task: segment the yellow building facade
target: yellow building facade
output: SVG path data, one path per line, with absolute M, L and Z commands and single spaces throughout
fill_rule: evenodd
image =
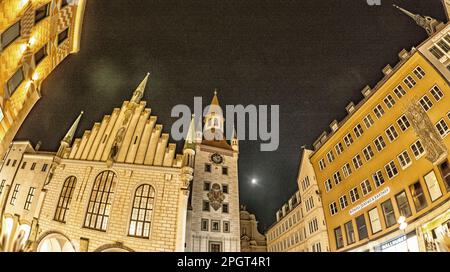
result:
M 347 109 L 349 115 L 341 122 L 334 121 L 331 125 L 331 133 L 325 133 L 314 143 L 315 151 L 310 157 L 316 173 L 324 207 L 331 251 L 411 251 L 440 250 L 428 244 L 424 232 L 424 227 L 431 219 L 441 216 L 438 225 L 442 228 L 432 236 L 438 238 L 448 232 L 449 223 L 448 218 L 450 203 L 449 157 L 448 150 L 450 146 L 450 89 L 448 80 L 420 53 L 414 48 L 409 52 L 403 50 L 399 55 L 402 61 L 394 68 L 387 66 L 383 71 L 386 77 L 373 89 L 366 87 L 363 91 L 365 98 L 357 105 L 350 103 Z
M 1 0 L 0 5 L 0 138 L 0 154 L 4 153 L 28 114 L 41 96 L 40 88 L 43 81 L 68 55 L 79 51 L 83 17 L 86 1 L 82 0 Z

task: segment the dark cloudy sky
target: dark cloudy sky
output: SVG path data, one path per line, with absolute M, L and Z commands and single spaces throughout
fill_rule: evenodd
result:
M 381 69 L 387 64 L 395 65 L 402 47 L 409 49 L 426 39 L 426 32 L 392 7 L 392 2 L 416 12 L 444 20 L 444 13 L 439 0 L 382 0 L 382 6 L 368 6 L 365 0 L 205 0 L 201 1 L 141 0 L 88 0 L 83 30 L 81 52 L 65 60 L 43 84 L 43 97 L 32 111 L 16 138 L 20 140 L 43 141 L 43 150 L 55 150 L 73 120 L 82 109 L 86 112 L 78 135 L 121 105 L 122 101 L 127 100 L 148 71 L 153 74 L 145 98 L 167 133 L 175 120 L 170 117 L 171 108 L 178 104 L 193 105 L 193 96 L 203 96 L 208 103 L 215 87 L 220 90 L 219 97 L 222 104 L 280 105 L 280 146 L 277 152 L 260 153 L 260 142 L 241 142 L 239 182 L 241 204 L 246 204 L 251 211 L 255 212 L 263 228 L 273 224 L 276 210 L 297 190 L 296 182 L 301 145 L 309 146 L 334 119 L 341 120 L 345 115 L 345 106 L 351 101 L 359 101 L 362 97 L 360 91 L 367 84 L 372 86 L 382 78 Z M 253 177 L 259 180 L 259 186 L 252 186 L 250 181 Z

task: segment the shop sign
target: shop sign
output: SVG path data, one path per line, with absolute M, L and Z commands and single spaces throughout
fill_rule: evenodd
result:
M 383 197 L 390 193 L 390 188 L 388 187 L 379 192 L 375 195 L 364 201 L 360 204 L 356 206 L 350 210 L 350 215 L 352 216 L 361 210 L 372 204 Z

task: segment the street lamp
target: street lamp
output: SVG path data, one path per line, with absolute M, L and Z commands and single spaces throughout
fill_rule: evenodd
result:
M 399 228 L 400 230 L 404 232 L 407 250 L 409 252 L 410 252 L 408 244 L 408 242 L 406 230 L 408 226 L 408 223 L 406 221 L 406 217 L 404 216 L 400 216 L 398 220 Z

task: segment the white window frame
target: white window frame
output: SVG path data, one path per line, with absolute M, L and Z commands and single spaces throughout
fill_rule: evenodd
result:
M 394 159 L 387 164 L 386 163 L 385 168 L 384 166 L 387 175 L 390 180 L 394 179 L 399 173 L 399 171 L 396 165 Z
M 402 132 L 404 132 L 408 130 L 411 126 L 411 124 L 409 120 L 406 115 L 402 115 L 401 117 L 397 119 L 397 124 Z
M 419 101 L 419 103 L 423 109 L 427 112 L 431 109 L 433 108 L 434 104 L 430 98 L 429 99 L 428 95 L 424 95 Z
M 412 165 L 412 159 L 410 155 L 409 154 L 408 150 L 404 150 L 404 151 L 400 153 L 397 157 L 400 165 L 403 170 L 407 169 L 408 167 Z M 408 161 L 409 159 L 409 163 Z
M 380 152 L 384 150 L 387 146 L 385 141 L 383 137 L 381 136 L 383 135 L 379 135 L 374 141 L 374 145 L 375 145 L 377 151 Z M 381 147 L 382 147 L 380 150 L 377 144 L 377 142 L 379 142 Z M 382 142 L 383 144 L 383 145 L 381 144 Z M 381 137 L 381 142 L 380 140 Z
M 377 119 L 379 120 L 384 116 L 385 112 L 384 108 L 380 105 L 382 104 L 378 104 L 373 110 L 374 113 Z
M 375 122 L 372 117 L 371 114 L 369 114 L 365 116 L 363 120 L 364 123 L 366 128 L 368 129 L 373 126 Z
M 352 158 L 353 166 L 354 164 L 355 169 L 358 169 L 362 167 L 363 165 L 362 159 L 360 155 L 361 154 L 357 154 L 356 156 Z
M 348 206 L 348 202 L 347 195 L 341 195 L 343 196 L 339 197 L 339 203 L 341 210 L 345 210 Z
M 351 134 L 352 133 L 349 133 L 345 135 L 343 139 L 344 142 L 347 147 L 350 147 L 354 142 L 354 140 Z
M 361 189 L 363 196 L 365 196 L 371 193 L 372 191 L 373 190 L 369 179 L 367 179 L 360 183 Z
M 375 154 L 371 145 L 370 144 L 363 149 L 363 154 L 366 161 L 368 162 L 373 158 Z M 369 155 L 369 159 L 368 157 L 367 155 Z M 370 151 L 372 152 L 369 152 Z
M 331 179 L 327 179 L 324 183 L 326 191 L 327 192 L 331 191 L 333 187 L 332 184 Z
M 391 94 L 388 94 L 383 100 L 384 103 L 388 109 L 390 109 L 394 107 L 396 103 L 395 99 L 393 98 Z
M 335 216 L 338 212 L 337 202 L 336 204 L 336 202 L 332 202 L 329 206 L 331 216 Z
M 443 139 L 448 135 L 450 134 L 450 128 L 448 124 L 447 123 L 444 118 L 441 118 L 435 125 L 435 126 L 439 133 L 442 139 Z
M 385 180 L 381 170 L 380 170 L 376 171 L 376 172 L 372 174 L 372 178 L 374 181 L 375 187 L 378 188 L 382 186 L 382 185 L 386 183 L 386 180 Z M 380 182 L 380 175 L 381 177 L 383 182 L 382 183 L 378 183 Z
M 416 160 L 418 160 L 423 157 L 426 153 L 426 151 L 423 145 L 420 140 L 418 140 L 414 142 L 410 147 L 413 154 Z M 421 154 L 417 155 L 416 154 L 414 151 L 413 145 L 415 148 L 416 146 L 417 151 L 421 150 L 418 147 L 417 143 L 419 143 L 422 150 L 423 150 Z
M 438 102 L 443 99 L 445 95 L 444 93 L 438 85 L 435 85 L 430 89 L 430 93 L 436 102 Z M 437 97 L 439 98 L 436 98 Z
M 392 125 L 388 127 L 385 131 L 385 133 L 388 138 L 390 142 L 391 143 L 395 141 L 399 136 L 399 135 L 394 125 Z
M 398 99 L 400 99 L 407 94 L 406 90 L 404 89 L 402 85 L 398 85 L 394 90 L 394 94 L 396 95 Z
M 349 193 L 352 204 L 358 201 L 360 198 L 358 190 L 358 187 L 355 187 L 349 191 Z
M 334 147 L 337 154 L 337 156 L 343 153 L 344 152 L 344 148 L 341 142 L 339 142 L 339 143 L 334 146 L 336 147 Z

